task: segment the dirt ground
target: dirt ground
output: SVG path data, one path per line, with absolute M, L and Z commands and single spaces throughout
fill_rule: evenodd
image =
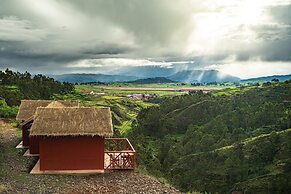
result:
M 165 185 L 161 183 L 153 177 L 146 176 L 134 171 L 118 171 L 101 174 L 91 175 L 34 175 L 28 174 L 36 162 L 37 158 L 27 157 L 23 157 L 24 150 L 14 148 L 20 141 L 21 131 L 11 126 L 11 123 L 0 119 L 0 193 L 42 194 L 43 193 L 49 194 L 58 193 L 78 194 L 87 193 L 148 193 L 152 194 L 157 193 L 181 193 L 174 188 Z

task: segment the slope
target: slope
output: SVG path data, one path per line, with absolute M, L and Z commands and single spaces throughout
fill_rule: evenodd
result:
M 291 112 L 290 98 L 291 94 L 291 82 L 287 81 L 283 83 L 273 83 L 269 85 L 236 88 L 205 94 L 198 92 L 188 95 L 164 99 L 158 107 L 151 107 L 140 112 L 137 118 L 137 124 L 129 135 L 138 153 L 138 164 L 150 173 L 156 176 L 165 178 L 184 192 L 194 192 L 229 193 L 235 189 L 241 192 L 257 191 L 257 193 L 285 193 L 289 181 L 287 174 L 290 173 L 291 147 L 290 142 Z M 278 176 L 273 173 L 279 172 Z M 254 179 L 258 181 L 256 185 Z

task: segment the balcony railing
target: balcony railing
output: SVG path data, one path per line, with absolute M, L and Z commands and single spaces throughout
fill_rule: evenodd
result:
M 133 147 L 127 138 L 105 138 L 105 153 L 104 151 L 105 157 L 105 163 L 104 161 L 105 166 L 104 169 L 106 170 L 127 169 L 134 169 L 135 167 L 135 157 L 136 157 L 134 148 Z

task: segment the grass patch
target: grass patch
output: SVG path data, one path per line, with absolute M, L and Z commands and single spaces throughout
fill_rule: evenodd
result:
M 119 130 L 120 134 L 124 136 L 128 136 L 126 135 L 131 131 L 132 127 L 131 128 L 132 120 L 129 120 L 122 123 L 122 125 L 118 126 L 115 126 L 115 128 Z
M 23 183 L 26 182 L 27 179 L 29 175 L 27 172 L 20 172 L 15 178 L 16 181 L 19 182 Z

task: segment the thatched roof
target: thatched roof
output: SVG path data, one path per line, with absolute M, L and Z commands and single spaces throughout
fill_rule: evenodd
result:
M 16 117 L 16 120 L 20 121 L 24 121 L 28 119 L 32 116 L 33 116 L 35 112 L 38 107 L 45 107 L 49 105 L 49 104 L 53 102 L 52 100 L 22 100 L 19 109 L 18 113 Z M 67 107 L 79 107 L 79 101 L 73 100 L 67 100 L 63 101 L 57 101 L 60 103 L 64 106 Z
M 113 129 L 110 108 L 37 108 L 35 115 L 34 121 L 30 131 L 30 135 L 35 136 L 98 136 L 113 136 Z
M 32 116 L 30 117 L 20 124 L 20 127 L 22 127 L 31 122 L 34 120 L 34 116 Z
M 45 107 L 49 108 L 64 108 L 65 106 L 65 105 L 57 101 L 54 101 L 49 104 L 47 104 L 49 105 Z

